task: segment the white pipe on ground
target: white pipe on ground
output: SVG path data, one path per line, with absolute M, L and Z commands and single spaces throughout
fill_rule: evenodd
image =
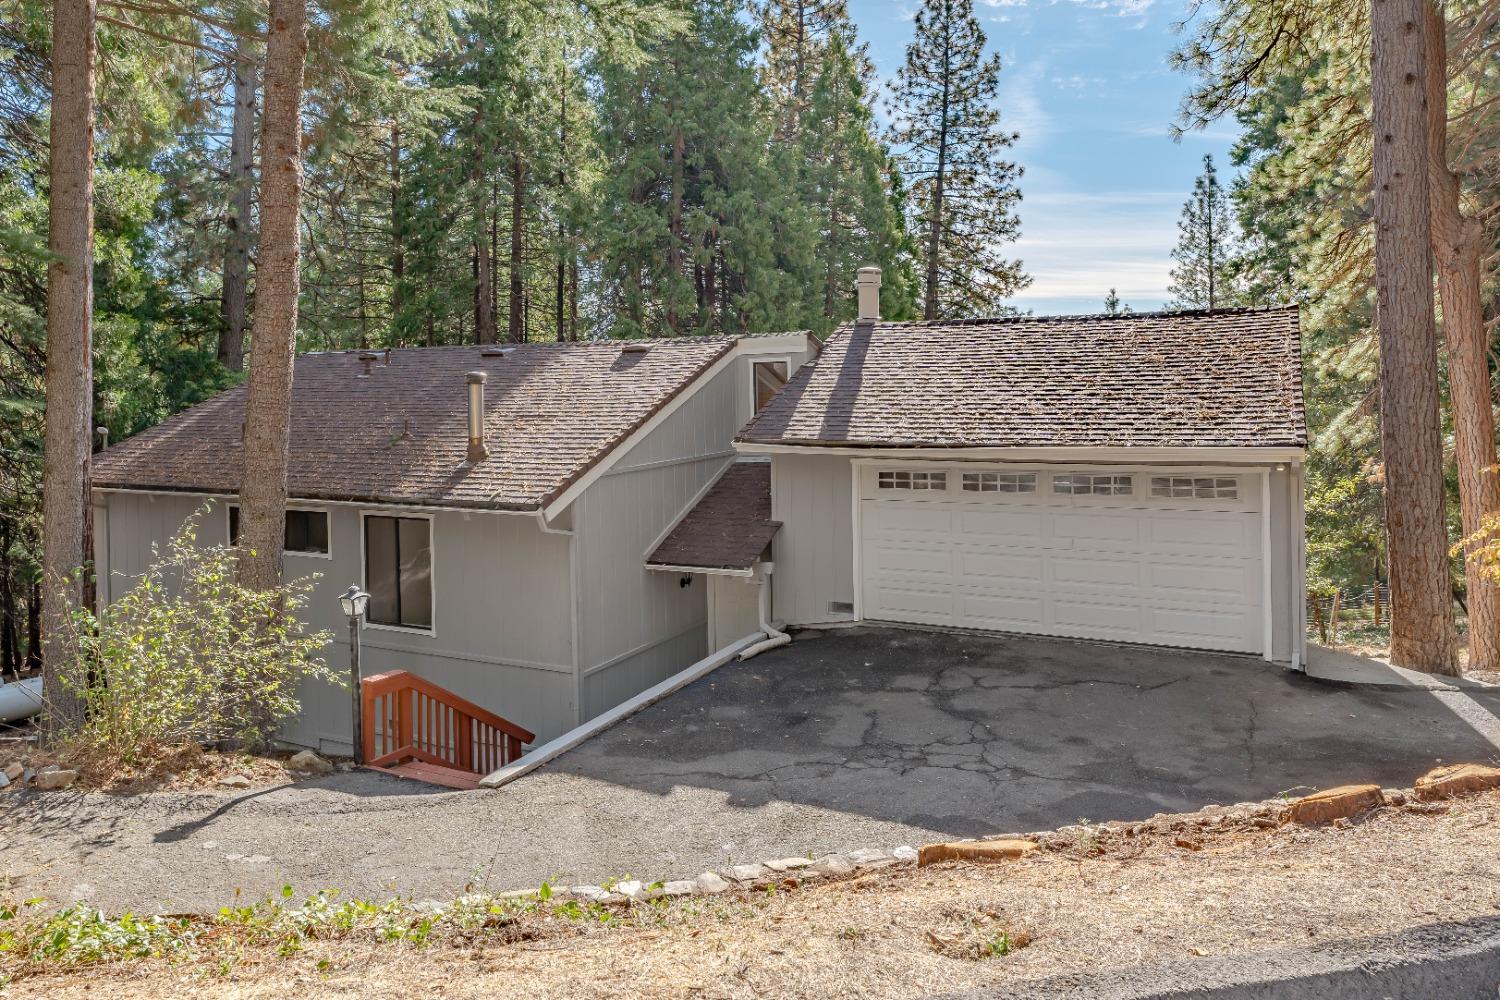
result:
M 19 721 L 38 714 L 42 708 L 42 677 L 35 677 L 0 685 L 0 722 L 6 723 Z
M 774 567 L 773 563 L 768 562 L 760 564 L 756 577 L 760 590 L 758 597 L 759 627 L 766 634 L 767 638 L 748 647 L 740 653 L 738 659 L 744 661 L 762 652 L 791 643 L 792 639 L 790 635 L 775 628 L 770 622 L 770 576 Z

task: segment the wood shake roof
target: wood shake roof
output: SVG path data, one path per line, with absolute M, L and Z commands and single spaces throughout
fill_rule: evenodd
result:
M 298 498 L 531 510 L 551 501 L 735 346 L 734 337 L 617 342 L 503 345 L 504 357 L 486 357 L 476 346 L 396 349 L 374 362 L 366 379 L 359 352 L 308 354 L 296 358 L 292 411 L 289 494 Z M 96 487 L 224 493 L 238 493 L 241 470 L 241 438 L 246 390 L 242 385 L 218 395 L 96 455 L 93 478 Z M 465 372 L 485 371 L 485 423 L 491 457 L 471 466 L 464 464 L 467 441 Z
M 1303 447 L 1306 443 L 1298 316 L 1295 306 L 1267 309 L 860 324 L 842 327 L 830 338 L 816 362 L 805 366 L 738 436 L 743 442 L 808 446 L 923 447 Z
M 695 506 L 647 558 L 647 566 L 749 571 L 782 524 L 771 519 L 771 487 L 770 464 L 764 461 L 744 461 L 731 463 Z

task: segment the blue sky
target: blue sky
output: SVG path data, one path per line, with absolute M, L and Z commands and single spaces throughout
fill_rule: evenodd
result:
M 1004 126 L 1022 133 L 1012 157 L 1023 166 L 1020 241 L 1006 252 L 1022 259 L 1034 282 L 1013 303 L 1041 314 L 1099 311 L 1111 285 L 1136 309 L 1159 307 L 1166 299 L 1177 220 L 1205 153 L 1212 153 L 1225 176 L 1235 128 L 1233 121 L 1174 141 L 1169 130 L 1188 79 L 1170 69 L 1167 58 L 1179 37 L 1172 27 L 1185 16 L 1183 0 L 975 0 L 976 13 L 1003 64 L 999 104 Z M 902 63 L 917 0 L 850 0 L 850 9 L 882 79 L 890 79 Z

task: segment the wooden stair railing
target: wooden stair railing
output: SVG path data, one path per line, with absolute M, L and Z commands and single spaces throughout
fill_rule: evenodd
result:
M 535 734 L 409 671 L 395 670 L 364 678 L 361 685 L 364 732 L 364 763 L 371 767 L 391 767 L 411 760 L 483 776 L 508 764 L 521 755 L 523 745 L 534 741 Z

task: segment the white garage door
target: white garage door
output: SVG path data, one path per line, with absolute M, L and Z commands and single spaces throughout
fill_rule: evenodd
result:
M 862 614 L 865 619 L 1124 641 L 1229 651 L 1262 652 L 1264 644 L 1261 488 L 1260 473 L 1220 473 L 1159 469 L 1046 469 L 969 465 L 899 466 L 882 464 L 862 468 L 860 506 Z

